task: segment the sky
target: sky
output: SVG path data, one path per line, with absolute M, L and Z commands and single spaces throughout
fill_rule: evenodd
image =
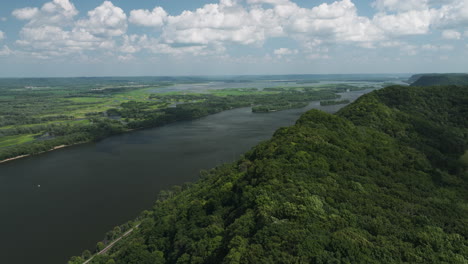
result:
M 109 1 L 89 0 L 16 0 L 0 2 L 0 77 L 126 76 L 197 75 L 310 74 L 389 73 L 468 72 L 468 0 L 215 0 L 113 0 Z

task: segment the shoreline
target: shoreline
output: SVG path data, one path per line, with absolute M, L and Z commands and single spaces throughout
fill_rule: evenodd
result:
M 94 141 L 88 141 L 86 142 L 81 142 L 68 145 L 60 145 L 46 151 L 41 152 L 34 154 L 27 154 L 14 157 L 3 160 L 0 161 L 0 164 L 6 163 L 12 161 L 27 157 L 41 154 L 53 151 L 59 149 L 77 145 L 92 142 Z M 245 107 L 241 107 L 237 108 L 232 108 L 221 111 L 197 118 L 189 120 L 179 120 L 174 122 L 170 122 L 162 125 L 151 127 L 143 127 L 139 128 L 127 129 L 115 135 L 117 135 L 118 135 L 141 130 L 150 129 L 161 127 L 172 124 L 177 122 L 186 121 L 191 121 L 222 112 L 231 110 L 236 109 L 243 108 Z M 366 90 L 370 90 L 370 91 L 360 95 L 356 98 L 354 100 L 350 100 L 350 103 L 354 102 L 358 98 L 365 94 L 377 89 L 364 89 Z M 260 114 L 278 112 L 276 111 L 271 111 L 267 112 L 251 112 L 253 113 Z M 314 102 L 319 102 L 322 100 L 314 100 L 316 101 L 312 101 L 308 102 L 308 106 L 309 105 Z M 283 109 L 286 110 L 291 110 L 296 108 L 291 108 L 293 109 Z M 344 93 L 336 93 L 339 94 L 339 95 Z
M 52 148 L 46 151 L 41 152 L 34 154 L 29 154 L 21 155 L 3 160 L 0 161 L 0 164 L 6 163 L 12 161 L 20 159 L 27 157 L 41 154 L 53 151 L 55 150 L 64 148 L 76 145 L 85 143 L 87 142 L 81 142 L 83 143 L 79 143 L 68 145 L 60 145 Z
M 32 155 L 30 154 L 25 154 L 27 155 L 22 155 L 11 158 L 10 158 L 0 161 L 0 165 L 2 163 L 4 163 L 15 160 L 30 156 Z

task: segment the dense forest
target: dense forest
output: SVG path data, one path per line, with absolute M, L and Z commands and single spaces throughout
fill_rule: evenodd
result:
M 334 115 L 315 110 L 305 113 L 294 126 L 279 129 L 272 139 L 258 145 L 236 162 L 202 172 L 198 182 L 161 192 L 153 208 L 145 212 L 135 221 L 115 229 L 106 236 L 105 244 L 133 226 L 135 230 L 112 248 L 108 253 L 94 257 L 90 263 L 144 264 L 151 263 L 391 263 L 468 263 L 468 154 L 468 88 L 455 86 L 433 87 L 409 87 L 391 86 L 363 96 Z M 87 250 L 82 256 L 72 258 L 69 263 L 81 263 L 92 254 Z M 104 244 L 100 243 L 97 249 L 102 249 Z
M 409 84 L 410 82 L 412 86 L 420 86 L 418 87 L 424 86 L 447 85 L 451 85 L 468 86 L 468 74 L 420 74 L 412 76 L 409 80 Z

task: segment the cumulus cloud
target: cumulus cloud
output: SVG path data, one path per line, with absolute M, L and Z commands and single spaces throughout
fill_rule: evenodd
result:
M 108 1 L 103 2 L 103 4 L 88 12 L 86 18 L 78 20 L 74 19 L 78 12 L 73 4 L 68 0 L 54 0 L 54 1 L 46 3 L 40 8 L 25 8 L 14 10 L 12 14 L 17 18 L 21 20 L 29 20 L 20 32 L 20 39 L 15 42 L 21 46 L 32 56 L 39 58 L 49 58 L 55 56 L 60 56 L 77 53 L 80 54 L 85 51 L 114 49 L 116 45 L 112 37 L 124 35 L 127 28 L 127 18 L 123 10 Z
M 434 28 L 444 30 L 443 36 L 455 39 L 461 37 L 461 33 L 456 34 L 454 28 L 461 27 L 468 28 L 468 0 L 377 0 L 372 3 L 378 12 L 371 18 L 359 15 L 356 7 L 351 0 L 338 0 L 331 3 L 323 3 L 311 8 L 304 8 L 289 0 L 247 0 L 244 5 L 242 1 L 228 0 L 222 0 L 218 3 L 205 5 L 193 11 L 185 11 L 178 15 L 172 16 L 167 14 L 162 8 L 158 7 L 152 10 L 133 10 L 132 23 L 147 26 L 153 26 L 161 28 L 161 35 L 158 39 L 158 43 L 173 47 L 180 46 L 209 47 L 213 45 L 222 46 L 228 42 L 246 45 L 260 45 L 267 40 L 276 37 L 285 37 L 295 39 L 301 46 L 301 52 L 305 52 L 314 58 L 320 58 L 327 55 L 328 50 L 327 46 L 336 44 L 355 45 L 366 48 L 385 47 L 384 43 L 408 36 L 430 34 Z M 418 47 L 401 41 L 399 47 L 405 53 L 412 55 L 417 53 Z
M 261 46 L 268 40 L 280 37 L 292 39 L 298 42 L 300 48 L 294 50 L 283 48 L 272 51 L 277 57 L 301 53 L 313 59 L 328 57 L 329 48 L 333 45 L 351 45 L 367 48 L 396 47 L 409 54 L 416 54 L 418 47 L 404 42 L 407 36 L 429 34 L 434 31 L 441 32 L 443 37 L 449 39 L 460 39 L 463 31 L 468 31 L 468 0 L 376 0 L 371 3 L 377 12 L 371 17 L 361 16 L 352 0 L 337 0 L 333 2 L 320 3 L 311 8 L 302 7 L 290 0 L 221 0 L 217 3 L 207 4 L 193 10 L 186 10 L 178 14 L 169 15 L 162 7 L 157 6 L 152 9 L 139 9 L 131 10 L 128 17 L 122 9 L 116 6 L 110 1 L 104 1 L 101 5 L 77 18 L 78 11 L 70 0 L 54 0 L 39 7 L 28 7 L 14 10 L 12 15 L 18 19 L 26 21 L 17 43 L 31 52 L 47 54 L 46 55 L 79 53 L 96 50 L 112 51 L 127 59 L 144 50 L 157 54 L 181 55 L 190 53 L 195 55 L 222 54 L 232 45 L 248 45 Z M 128 22 L 137 26 L 150 27 L 158 29 L 139 35 L 127 34 Z
M 223 42 L 231 42 L 243 44 L 247 44 L 262 43 L 269 32 L 268 27 L 264 27 L 262 24 L 265 15 L 261 9 L 254 10 L 250 13 L 244 7 L 233 1 L 222 1 L 218 4 L 208 4 L 194 11 L 185 11 L 177 16 L 169 16 L 162 35 L 165 42 L 170 43 L 181 43 L 199 45 Z
M 336 1 L 330 4 L 325 3 L 310 9 L 300 7 L 295 3 L 288 0 L 247 0 L 248 5 L 242 5 L 239 1 L 223 0 L 216 4 L 208 4 L 193 11 L 185 11 L 175 16 L 168 16 L 157 7 L 153 11 L 145 10 L 132 10 L 131 15 L 131 22 L 136 24 L 160 26 L 162 28 L 161 41 L 171 45 L 187 45 L 200 46 L 221 45 L 228 42 L 246 45 L 262 45 L 268 38 L 283 37 L 290 37 L 296 39 L 304 46 L 316 46 L 327 42 L 356 43 L 367 46 L 367 43 L 385 39 L 382 29 L 372 24 L 370 19 L 358 15 L 355 5 L 349 0 Z M 269 4 L 271 7 L 265 7 L 260 4 Z
M 457 40 L 461 38 L 461 33 L 457 31 L 453 30 L 446 30 L 442 31 L 442 37 L 445 39 L 452 39 Z
M 12 15 L 18 19 L 23 20 L 27 20 L 29 21 L 27 25 L 28 27 L 47 25 L 58 25 L 63 26 L 71 23 L 73 18 L 78 14 L 78 11 L 72 3 L 67 0 L 54 0 L 54 1 L 45 3 L 40 9 L 28 7 L 20 9 L 17 9 L 12 12 Z
M 16 43 L 27 48 L 31 48 L 34 50 L 39 50 L 45 53 L 58 56 L 94 49 L 104 42 L 90 34 L 89 32 L 76 30 L 70 31 L 63 30 L 62 28 L 55 26 L 43 26 L 41 27 L 36 27 L 24 28 L 20 33 L 22 38 Z
M 139 25 L 153 27 L 161 27 L 167 19 L 168 15 L 165 10 L 161 7 L 155 7 L 152 11 L 140 9 L 131 11 L 129 21 L 134 24 Z
M 36 16 L 39 12 L 39 10 L 38 8 L 34 8 L 26 7 L 27 8 L 17 9 L 12 12 L 12 15 L 18 19 L 23 20 L 29 20 Z
M 389 15 L 381 13 L 376 15 L 373 19 L 373 22 L 386 33 L 392 35 L 409 35 L 428 34 L 431 24 L 431 22 L 435 14 L 434 11 L 428 10 L 423 10 L 421 11 L 411 11 L 400 13 L 393 15 Z
M 434 22 L 439 25 L 443 27 L 468 27 L 468 0 L 453 0 L 447 4 L 442 6 L 438 11 L 438 17 Z
M 141 36 L 135 34 L 130 36 L 126 35 L 123 36 L 124 40 L 124 41 L 121 47 L 120 46 L 120 51 L 126 53 L 135 53 L 139 51 L 143 48 L 149 45 L 147 35 L 141 35 Z
M 81 28 L 90 33 L 96 36 L 110 37 L 115 36 L 119 36 L 125 34 L 127 27 L 127 16 L 121 8 L 115 6 L 109 1 L 105 1 L 102 5 L 98 7 L 93 10 L 88 12 L 88 19 L 80 20 L 77 23 L 77 27 Z

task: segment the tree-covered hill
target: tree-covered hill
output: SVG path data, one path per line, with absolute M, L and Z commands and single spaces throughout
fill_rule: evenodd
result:
M 410 78 L 409 81 L 411 84 L 411 86 L 422 87 L 420 86 L 451 85 L 455 85 L 464 86 L 468 85 L 468 74 L 418 74 L 420 75 L 415 75 Z
M 163 192 L 153 208 L 142 215 L 140 226 L 129 236 L 116 245 L 108 254 L 95 257 L 91 263 L 339 263 L 468 263 L 468 163 L 461 158 L 468 148 L 468 89 L 460 87 L 399 87 L 395 86 L 376 91 L 364 96 L 335 115 L 313 110 L 303 115 L 294 126 L 279 129 L 272 139 L 255 147 L 236 163 L 224 165 L 205 173 L 197 183 Z M 75 257 L 69 263 L 82 263 L 81 257 Z

